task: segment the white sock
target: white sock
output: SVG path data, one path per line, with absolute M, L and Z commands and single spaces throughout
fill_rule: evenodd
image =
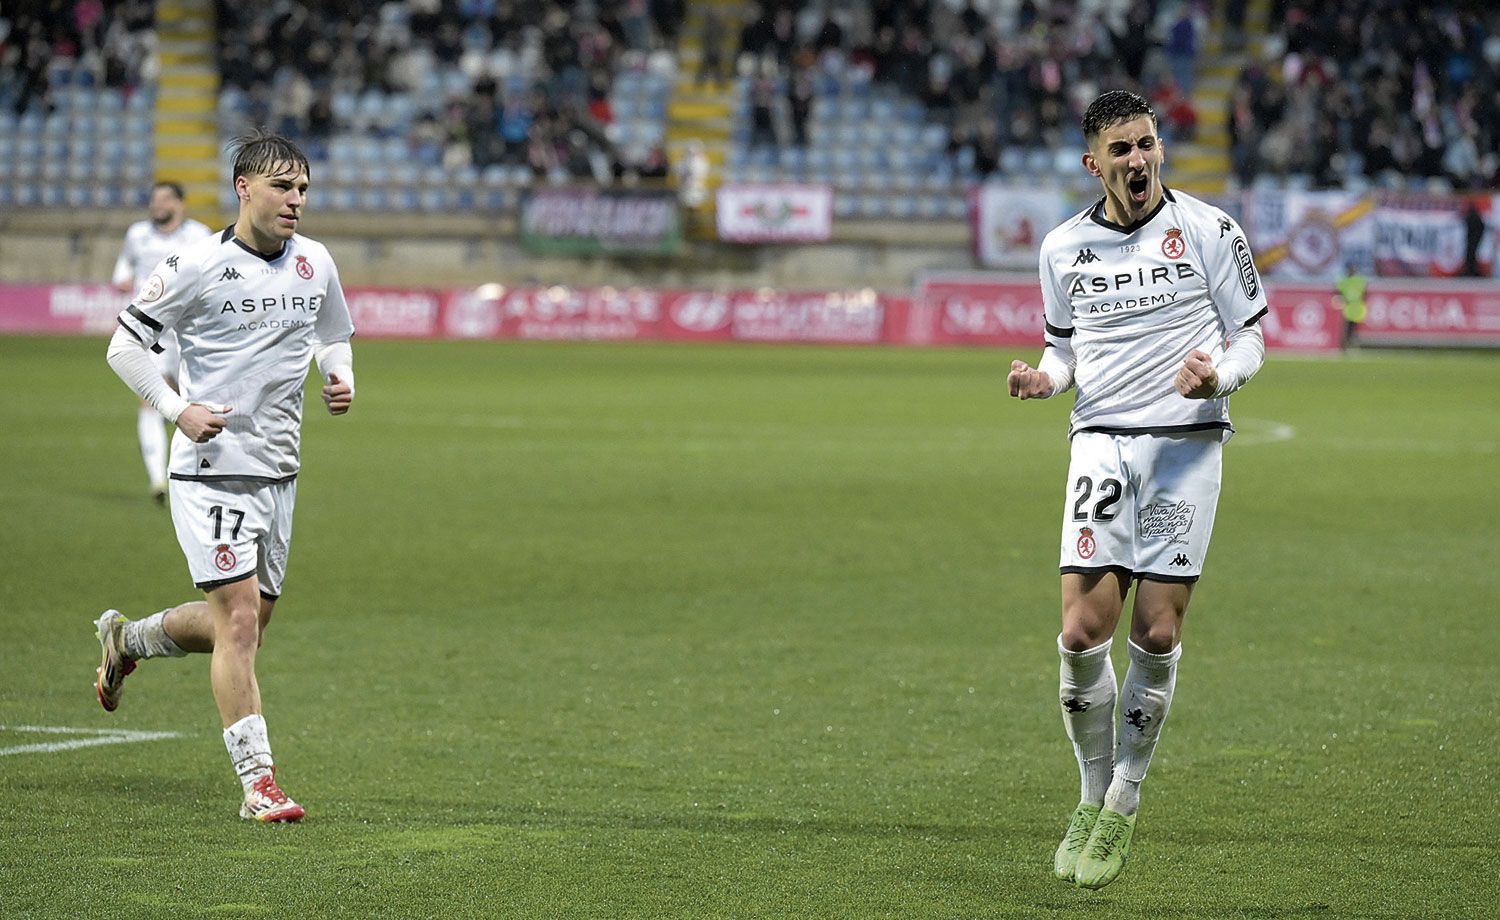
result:
M 1140 784 L 1144 780 L 1172 699 L 1181 644 L 1164 654 L 1149 653 L 1130 641 L 1129 646 L 1130 665 L 1120 694 L 1118 739 L 1115 754 L 1114 775 L 1105 799 L 1105 807 L 1124 815 L 1133 815 L 1138 809 Z
M 224 730 L 223 737 L 236 772 L 246 793 L 259 778 L 270 771 L 273 765 L 271 752 L 267 738 L 266 726 L 262 714 L 253 714 L 243 718 Z
M 164 489 L 167 481 L 168 444 L 162 416 L 154 409 L 149 407 L 140 407 L 138 413 L 138 437 L 141 451 L 152 489 L 157 490 Z
M 1092 649 L 1076 652 L 1065 649 L 1059 636 L 1058 647 L 1061 660 L 1060 673 L 1060 700 L 1065 728 L 1074 748 L 1079 765 L 1081 784 L 1080 801 L 1096 805 L 1102 804 L 1111 779 L 1114 748 L 1114 711 L 1116 695 L 1116 680 L 1110 657 L 1111 639 Z
M 165 631 L 163 623 L 168 610 L 164 610 L 140 620 L 127 621 L 123 633 L 125 653 L 132 658 L 141 659 L 160 657 L 181 657 L 188 654 L 178 646 Z

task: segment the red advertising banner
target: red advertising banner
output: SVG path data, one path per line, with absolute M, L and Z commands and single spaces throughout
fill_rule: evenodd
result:
M 497 284 L 446 290 L 354 287 L 345 290 L 355 324 L 361 338 L 733 341 L 972 346 L 1037 349 L 1042 343 L 1043 311 L 1038 284 L 1028 276 L 954 273 L 924 277 L 912 296 L 859 289 L 824 291 L 785 291 L 771 288 L 718 291 L 641 288 L 504 287 Z M 1500 347 L 1500 288 L 1480 282 L 1436 282 L 1381 279 L 1372 281 L 1367 292 L 1368 316 L 1360 337 L 1369 344 Z M 124 299 L 106 285 L 0 285 L 0 333 L 110 334 Z M 1269 311 L 1262 323 L 1269 351 L 1321 352 L 1337 349 L 1342 326 L 1331 285 L 1317 282 L 1285 282 L 1268 287 Z
M 1471 346 L 1500 345 L 1500 291 L 1494 284 L 1468 283 L 1439 286 L 1418 282 L 1383 282 L 1372 284 L 1366 295 L 1368 318 L 1359 333 L 1361 340 L 1373 343 L 1455 345 Z
M 450 290 L 446 293 L 439 335 L 448 338 L 495 338 L 545 340 L 620 340 L 655 339 L 660 317 L 662 290 L 634 288 L 576 288 L 564 286 L 506 288 L 496 283 L 473 289 Z
M 96 284 L 76 285 L 0 285 L 0 333 L 110 334 L 116 326 L 116 318 L 128 300 L 108 285 Z
M 1039 284 L 1035 278 L 969 273 L 925 275 L 919 282 L 901 343 L 914 345 L 1041 346 L 1044 329 L 1044 311 Z
M 1044 309 L 1038 283 L 1025 277 L 957 273 L 926 276 L 920 284 L 903 337 L 891 339 L 906 344 L 942 344 L 1041 348 L 1044 326 Z M 1339 314 L 1331 305 L 1331 286 L 1284 284 L 1268 289 L 1268 313 L 1261 323 L 1270 350 L 1321 351 L 1338 349 L 1341 328 Z
M 670 292 L 660 337 L 671 340 L 725 340 L 775 342 L 816 342 L 840 344 L 876 344 L 884 341 L 884 297 L 871 289 L 801 292 L 765 288 L 719 292 L 683 291 Z
M 1343 325 L 1341 309 L 1332 304 L 1332 285 L 1282 283 L 1267 287 L 1268 314 L 1261 320 L 1267 351 L 1325 352 L 1338 350 Z
M 443 296 L 441 291 L 431 290 L 358 287 L 351 287 L 344 290 L 351 316 L 358 335 L 365 338 L 431 338 L 436 335 L 439 312 Z

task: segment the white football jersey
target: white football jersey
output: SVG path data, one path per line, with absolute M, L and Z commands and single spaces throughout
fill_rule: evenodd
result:
M 298 471 L 304 383 L 316 345 L 346 341 L 354 331 L 334 262 L 323 244 L 295 234 L 274 258 L 255 252 L 234 237 L 232 227 L 171 253 L 155 267 L 129 306 L 119 316 L 119 324 L 149 348 L 167 330 L 176 330 L 182 347 L 179 393 L 190 402 L 231 407 L 225 430 L 206 443 L 194 443 L 179 431 L 174 437 L 169 468 L 172 479 L 205 481 L 238 480 L 277 482 L 290 480 Z
M 1225 212 L 1181 192 L 1166 190 L 1158 209 L 1129 228 L 1112 223 L 1104 216 L 1103 199 L 1049 232 L 1040 249 L 1040 272 L 1048 346 L 1070 344 L 1076 358 L 1075 380 L 1077 395 L 1071 418 L 1070 436 L 1082 430 L 1130 434 L 1230 429 L 1227 398 L 1202 400 L 1184 398 L 1175 391 L 1173 380 L 1190 350 L 1201 349 L 1218 362 L 1231 332 L 1254 324 L 1267 312 L 1267 298 L 1242 229 Z
M 121 252 L 114 266 L 112 282 L 117 285 L 130 281 L 137 290 L 144 284 L 150 273 L 162 259 L 190 243 L 213 234 L 211 228 L 195 220 L 185 219 L 172 233 L 162 234 L 150 220 L 137 221 L 128 227 Z

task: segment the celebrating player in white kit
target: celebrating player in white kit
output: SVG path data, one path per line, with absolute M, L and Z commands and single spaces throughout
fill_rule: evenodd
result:
M 130 296 L 163 258 L 192 242 L 210 235 L 212 231 L 204 224 L 185 217 L 183 189 L 176 182 L 161 181 L 152 186 L 148 203 L 149 219 L 132 223 L 127 230 L 121 252 L 114 266 L 112 283 L 121 293 Z M 148 474 L 152 496 L 159 504 L 166 500 L 168 444 L 161 414 L 143 401 L 139 407 L 137 423 L 140 449 Z M 175 333 L 163 334 L 153 354 L 159 371 L 173 389 L 177 387 L 177 368 L 180 356 Z
M 332 415 L 347 413 L 353 400 L 352 325 L 333 260 L 323 245 L 296 233 L 309 183 L 308 159 L 292 142 L 273 134 L 257 133 L 240 140 L 232 171 L 240 208 L 236 223 L 221 233 L 179 249 L 160 262 L 120 317 L 107 357 L 112 368 L 138 394 L 178 428 L 171 450 L 170 493 L 174 526 L 194 583 L 204 592 L 205 601 L 184 603 L 135 622 L 110 609 L 95 622 L 103 653 L 95 685 L 101 705 L 112 712 L 119 704 L 123 680 L 142 658 L 211 652 L 211 682 L 232 763 L 244 789 L 240 817 L 263 821 L 299 821 L 305 812 L 278 787 L 254 669 L 256 653 L 281 591 L 288 557 L 297 478 L 304 380 L 313 357 L 327 381 L 321 395 Z M 146 352 L 170 329 L 181 341 L 181 396 L 167 386 Z
M 1099 889 L 1118 877 L 1129 853 L 1142 783 L 1173 696 L 1183 618 L 1208 548 L 1220 486 L 1222 445 L 1231 435 L 1227 396 L 1245 384 L 1264 361 L 1260 322 L 1267 300 L 1242 230 L 1225 212 L 1161 185 L 1164 152 L 1154 111 L 1138 94 L 1116 90 L 1099 95 L 1084 114 L 1085 168 L 1102 182 L 1104 197 L 1048 234 L 1040 252 L 1040 274 L 1045 312 L 1045 348 L 1037 369 L 1015 360 L 1008 376 L 1009 393 L 1021 399 L 1050 398 L 1076 385 L 1061 551 L 1062 622 L 1060 700 L 1065 726 L 1079 764 L 1083 792 L 1053 863 L 1057 878 Z M 1109 650 L 1131 583 L 1136 584 L 1129 639 L 1129 669 L 1118 694 Z

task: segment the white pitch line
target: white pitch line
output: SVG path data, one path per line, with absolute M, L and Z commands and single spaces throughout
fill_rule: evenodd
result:
M 90 735 L 90 737 L 67 741 L 39 743 L 0 748 L 0 756 L 30 753 L 48 753 L 94 746 L 158 740 L 181 737 L 181 732 L 144 731 L 117 729 L 93 729 L 58 726 L 45 726 L 23 725 L 10 726 L 0 725 L 0 732 L 8 731 L 30 733 Z
M 1289 441 L 1297 436 L 1294 426 L 1270 420 L 1246 418 L 1239 422 L 1241 429 L 1230 442 L 1241 447 Z

